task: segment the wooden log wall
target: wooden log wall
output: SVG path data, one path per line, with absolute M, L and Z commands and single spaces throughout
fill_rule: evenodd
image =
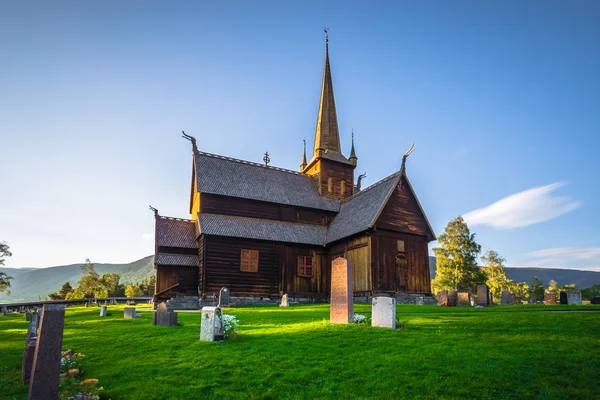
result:
M 253 240 L 210 236 L 206 236 L 204 249 L 205 289 L 204 294 L 208 295 L 217 294 L 222 287 L 228 287 L 232 296 L 279 297 L 279 283 L 281 259 L 283 251 L 283 244 Z M 258 272 L 241 272 L 240 267 L 240 257 L 242 249 L 259 250 L 259 265 Z
M 418 293 L 431 293 L 427 237 L 412 235 L 389 231 L 377 230 L 371 237 L 371 249 L 373 280 L 373 289 L 383 291 Z M 407 268 L 398 268 L 396 264 L 396 256 L 398 255 L 397 240 L 403 240 L 405 248 L 404 254 L 407 260 Z M 408 282 L 403 278 L 408 276 Z
M 325 197 L 339 199 L 345 199 L 353 194 L 354 186 L 354 166 L 341 163 L 325 159 L 319 159 L 306 173 L 309 175 L 315 176 L 317 180 L 320 194 Z M 343 196 L 341 193 L 341 182 L 345 180 L 345 192 Z M 329 178 L 331 178 L 332 189 L 330 193 L 329 189 Z
M 159 300 L 167 300 L 173 297 L 177 294 L 193 296 L 198 295 L 198 269 L 195 267 L 171 266 L 165 266 L 161 265 L 157 267 L 155 293 L 157 293 L 178 283 L 179 283 L 179 286 L 163 294 L 158 297 Z
M 330 273 L 330 265 L 328 268 L 328 256 L 325 248 L 317 248 L 313 246 L 293 245 L 284 245 L 284 252 L 281 279 L 282 283 L 281 288 L 281 292 L 296 296 L 315 296 L 328 293 L 330 285 L 329 281 Z M 312 277 L 306 277 L 298 276 L 298 256 L 309 256 L 313 257 L 313 273 Z
M 418 235 L 428 236 L 433 234 L 429 229 L 426 219 L 419 207 L 417 201 L 403 177 L 401 183 L 397 186 L 377 221 L 376 226 L 383 229 L 408 233 Z
M 318 210 L 278 204 L 224 196 L 207 194 L 203 193 L 201 196 L 201 212 L 236 216 L 256 218 L 321 225 L 326 225 L 332 220 L 336 213 Z

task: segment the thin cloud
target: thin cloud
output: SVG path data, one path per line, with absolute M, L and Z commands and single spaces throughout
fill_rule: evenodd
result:
M 573 258 L 581 260 L 597 260 L 600 264 L 600 247 L 564 247 L 560 248 L 552 248 L 540 250 L 528 253 L 529 256 L 536 257 L 564 257 Z
M 525 264 L 529 266 L 537 266 L 547 268 L 563 268 L 587 270 L 596 271 L 600 271 L 600 247 L 562 247 L 558 248 L 550 248 L 535 251 L 525 254 L 533 259 Z
M 462 217 L 470 226 L 487 225 L 501 229 L 508 229 L 528 226 L 551 220 L 576 209 L 583 204 L 566 196 L 554 196 L 550 194 L 565 184 L 559 182 L 548 185 L 529 189 L 503 198 L 488 206 L 468 212 Z

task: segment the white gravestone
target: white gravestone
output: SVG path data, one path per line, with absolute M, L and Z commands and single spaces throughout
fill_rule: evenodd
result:
M 280 303 L 279 307 L 289 307 L 288 296 L 287 294 L 283 294 L 281 301 L 281 305 Z
M 128 307 L 124 308 L 124 318 L 127 319 L 131 319 L 136 318 L 135 308 L 133 307 Z
M 107 315 L 107 306 L 101 306 L 100 311 L 100 317 L 106 317 Z
M 372 326 L 377 327 L 396 328 L 396 302 L 395 298 L 387 297 L 374 297 L 372 300 Z
M 216 340 L 221 340 L 224 335 L 224 329 L 223 325 L 222 312 L 221 308 L 217 307 L 211 307 L 207 306 L 202 308 L 201 321 L 200 341 L 208 341 L 212 342 Z
M 567 304 L 572 305 L 582 305 L 582 301 L 581 292 L 568 292 L 567 295 Z

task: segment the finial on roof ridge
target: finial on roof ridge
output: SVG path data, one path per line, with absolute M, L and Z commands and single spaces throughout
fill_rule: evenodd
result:
M 194 151 L 196 151 L 198 150 L 197 147 L 196 139 L 193 137 L 189 135 L 187 135 L 182 129 L 182 137 L 188 140 L 192 143 Z
M 158 210 L 150 205 L 149 207 L 151 211 L 152 210 L 154 212 L 155 218 L 159 217 Z

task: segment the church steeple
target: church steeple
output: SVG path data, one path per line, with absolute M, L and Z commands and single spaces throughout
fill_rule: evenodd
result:
M 319 108 L 315 138 L 314 147 L 314 155 L 318 158 L 324 150 L 335 151 L 341 154 L 341 149 L 337 118 L 330 67 L 328 48 L 328 29 L 325 27 L 326 39 L 326 51 L 325 62 Z
M 300 166 L 300 171 L 303 172 L 307 165 L 306 152 L 306 140 L 303 140 L 303 147 L 304 147 L 303 151 L 303 155 L 302 162 Z
M 357 164 L 357 161 L 358 159 L 355 152 L 354 139 L 354 134 L 352 130 L 352 142 L 351 151 L 349 159 L 349 161 L 355 165 Z

